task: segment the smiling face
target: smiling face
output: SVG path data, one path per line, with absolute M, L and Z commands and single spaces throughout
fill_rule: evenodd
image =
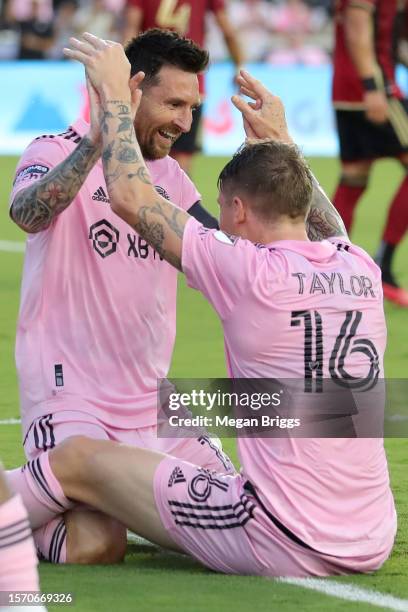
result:
M 162 67 L 157 76 L 158 80 L 151 85 L 147 85 L 144 90 L 140 106 L 135 119 L 135 128 L 138 140 L 144 157 L 151 160 L 165 157 L 169 152 L 174 142 L 181 134 L 189 131 L 191 127 L 193 110 L 200 104 L 197 74 L 186 72 L 176 67 L 167 65 Z

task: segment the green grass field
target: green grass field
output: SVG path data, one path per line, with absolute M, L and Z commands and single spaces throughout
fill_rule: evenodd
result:
M 217 575 L 206 570 L 190 559 L 141 546 L 130 545 L 125 565 L 94 567 L 56 566 L 41 564 L 42 587 L 45 592 L 73 592 L 75 599 L 74 609 L 80 611 L 137 610 L 141 612 L 198 612 L 210 610 L 226 612 L 281 610 L 319 611 L 328 610 L 373 610 L 373 605 L 349 601 L 285 583 L 253 577 L 236 577 Z M 178 321 L 177 340 L 171 374 L 180 377 L 223 377 L 225 372 L 221 327 L 214 313 L 200 295 L 186 288 L 184 280 L 180 278 L 178 305 Z M 399 516 L 399 530 L 393 556 L 376 575 L 338 578 L 336 582 L 343 585 L 353 585 L 401 598 L 407 601 L 392 609 L 408 610 L 408 463 L 407 440 L 390 438 L 386 443 L 392 480 Z M 1 298 L 0 321 L 0 420 L 18 417 L 18 393 L 13 357 L 13 349 L 23 255 L 0 250 L 0 284 Z M 388 201 L 402 174 L 394 162 L 380 162 L 375 170 L 368 193 L 359 209 L 353 239 L 373 254 L 380 237 Z M 387 377 L 408 378 L 408 311 L 386 304 L 389 338 L 386 360 Z M 25 235 L 8 220 L 7 204 L 16 158 L 4 157 L 0 159 L 0 241 L 23 241 Z M 216 179 L 225 159 L 199 157 L 196 162 L 194 177 L 208 208 L 216 209 Z M 7 467 L 14 467 L 23 461 L 19 425 L 1 425 L 0 430 L 0 456 Z M 338 170 L 335 160 L 313 159 L 310 164 L 328 193 L 332 193 Z M 395 270 L 399 278 L 408 286 L 408 240 L 399 249 Z M 236 458 L 233 440 L 225 440 L 225 448 Z

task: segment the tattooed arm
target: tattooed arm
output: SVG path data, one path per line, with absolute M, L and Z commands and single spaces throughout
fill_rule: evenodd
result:
M 240 92 L 251 98 L 254 102 L 250 104 L 238 96 L 233 96 L 232 102 L 243 115 L 244 127 L 247 137 L 256 139 L 269 138 L 289 144 L 294 144 L 290 136 L 285 116 L 284 106 L 280 98 L 274 95 L 259 81 L 245 71 L 241 71 L 237 81 L 240 87 Z M 310 210 L 306 223 L 309 240 L 318 241 L 334 236 L 347 236 L 347 232 L 339 214 L 326 195 L 317 180 L 313 177 L 314 186 Z
M 10 215 L 15 222 L 20 228 L 29 233 L 36 233 L 48 228 L 56 217 L 71 204 L 95 163 L 100 156 L 100 145 L 94 144 L 90 138 L 84 137 L 73 152 L 64 160 L 42 178 L 26 188 L 18 192 L 13 200 Z
M 327 196 L 314 176 L 313 177 L 313 190 L 310 209 L 306 222 L 306 228 L 308 236 L 311 241 L 318 241 L 326 239 L 330 237 L 341 236 L 348 238 L 347 231 L 340 215 Z
M 133 125 L 134 117 L 140 103 L 142 93 L 139 86 L 145 75 L 141 72 L 130 78 L 130 65 L 120 44 L 100 39 L 89 33 L 84 33 L 81 41 L 74 38 L 69 39 L 71 48 L 64 49 L 64 54 L 68 57 L 79 61 L 86 67 L 86 71 L 93 86 L 98 93 L 101 107 L 102 159 L 106 182 L 113 211 L 130 225 L 165 259 L 171 264 L 181 270 L 182 240 L 185 225 L 190 217 L 186 212 L 166 200 L 157 193 L 152 183 L 137 141 Z M 132 92 L 129 87 L 129 78 L 131 82 Z
M 113 211 L 130 225 L 165 259 L 181 271 L 182 239 L 185 225 L 191 216 L 158 194 L 153 185 L 138 144 L 134 129 L 129 100 L 123 100 L 106 100 L 103 104 L 102 134 L 103 144 L 102 158 L 106 182 Z

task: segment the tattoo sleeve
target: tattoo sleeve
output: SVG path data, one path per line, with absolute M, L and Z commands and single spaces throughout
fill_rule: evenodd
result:
M 84 137 L 72 153 L 45 176 L 17 194 L 13 201 L 11 209 L 11 216 L 18 226 L 28 233 L 35 233 L 47 229 L 55 218 L 71 204 L 100 155 L 100 148 L 92 143 L 88 138 Z
M 153 185 L 135 134 L 131 112 L 130 103 L 120 100 L 109 100 L 104 103 L 104 119 L 102 160 L 106 182 L 110 198 L 112 210 L 128 223 L 165 259 L 172 265 L 181 270 L 182 239 L 185 225 L 191 216 L 159 195 Z
M 341 217 L 321 187 L 317 180 L 313 176 L 313 190 L 310 209 L 306 222 L 306 227 L 308 236 L 311 241 L 318 241 L 326 239 L 330 237 L 339 236 L 348 237 L 347 232 Z

